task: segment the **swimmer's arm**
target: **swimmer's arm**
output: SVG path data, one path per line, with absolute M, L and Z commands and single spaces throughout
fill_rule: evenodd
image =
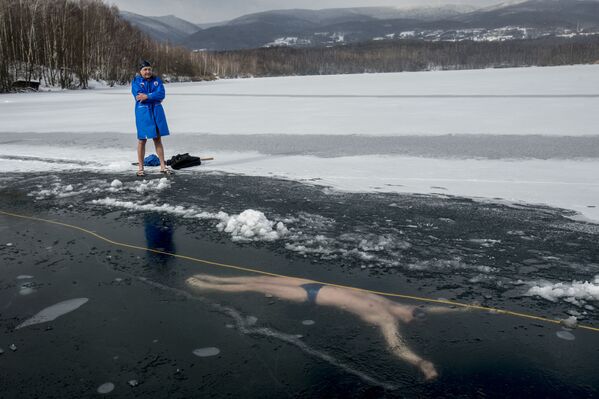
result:
M 381 330 L 390 350 L 399 358 L 419 368 L 424 375 L 426 379 L 432 379 L 436 378 L 438 374 L 433 364 L 430 362 L 423 359 L 415 353 L 408 347 L 400 333 L 395 321 L 390 321 L 379 325 Z

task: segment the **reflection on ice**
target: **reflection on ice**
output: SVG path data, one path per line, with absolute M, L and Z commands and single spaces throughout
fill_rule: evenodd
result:
M 160 214 L 154 213 L 150 213 L 145 215 L 144 216 L 144 229 L 147 245 L 151 249 L 169 253 L 176 253 L 173 238 L 174 227 L 168 219 L 163 219 Z M 172 260 L 172 257 L 167 255 L 148 251 L 148 255 L 152 261 L 164 266 L 170 261 Z
M 75 310 L 84 304 L 88 302 L 89 298 L 76 298 L 61 302 L 46 308 L 17 326 L 16 329 L 52 321 L 59 317 Z

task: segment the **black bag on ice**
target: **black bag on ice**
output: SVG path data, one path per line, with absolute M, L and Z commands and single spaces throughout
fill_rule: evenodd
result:
M 201 165 L 201 160 L 199 157 L 191 156 L 187 153 L 183 154 L 178 154 L 174 156 L 166 162 L 168 166 L 176 170 L 180 169 L 185 168 Z

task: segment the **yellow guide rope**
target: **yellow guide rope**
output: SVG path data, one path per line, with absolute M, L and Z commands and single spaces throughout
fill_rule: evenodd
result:
M 75 225 L 29 216 L 7 212 L 0 210 L 0 214 L 7 216 L 29 220 L 57 225 L 80 231 L 112 245 L 132 249 L 146 251 L 204 264 L 258 274 L 275 277 L 296 278 L 297 277 L 268 272 L 252 268 L 235 265 L 216 262 L 183 255 L 176 254 L 154 249 L 115 241 L 87 229 Z M 413 300 L 423 302 L 443 304 L 486 311 L 523 318 L 546 322 L 559 325 L 560 321 L 540 316 L 478 305 L 462 303 L 443 299 L 434 299 L 416 296 L 372 290 L 320 281 L 312 280 L 315 283 L 369 293 L 375 294 L 387 297 L 393 297 Z M 599 332 L 599 328 L 586 325 L 578 325 L 578 328 L 592 331 Z

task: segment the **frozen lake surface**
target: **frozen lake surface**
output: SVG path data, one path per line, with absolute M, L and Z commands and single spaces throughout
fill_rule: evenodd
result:
M 185 152 L 217 158 L 201 169 L 258 176 L 274 176 L 328 186 L 340 190 L 368 192 L 438 193 L 517 203 L 544 204 L 573 211 L 585 218 L 599 221 L 599 134 L 599 114 L 591 111 L 599 106 L 599 66 L 570 66 L 564 67 L 435 72 L 251 79 L 168 85 L 165 108 L 173 134 L 165 140 L 168 155 Z M 135 142 L 132 98 L 127 87 L 74 92 L 0 95 L 0 168 L 11 171 L 89 169 L 111 173 L 132 170 Z
M 0 210 L 77 225 L 86 231 L 0 214 L 0 326 L 4 332 L 0 340 L 2 392 L 6 397 L 85 397 L 105 393 L 119 397 L 252 397 L 553 397 L 592 397 L 598 394 L 597 332 L 583 328 L 599 324 L 599 177 L 598 66 L 236 80 L 168 85 L 165 106 L 173 134 L 165 140 L 167 156 L 182 152 L 215 157 L 215 161 L 164 178 L 154 167 L 141 179 L 134 177 L 135 143 L 132 97 L 126 88 L 0 96 Z M 486 311 L 461 311 L 453 307 L 434 308 L 428 300 L 446 300 L 541 316 L 546 320 L 534 320 Z M 397 298 L 338 287 L 303 284 L 284 275 L 412 297 Z M 414 353 L 411 363 L 395 351 L 394 338 Z M 170 256 L 164 252 L 205 260 L 201 262 Z M 271 274 L 259 276 L 247 269 L 255 269 Z
M 0 182 L 0 209 L 80 226 L 113 240 L 111 244 L 79 230 L 0 214 L 0 263 L 0 303 L 4 303 L 0 320 L 4 391 L 7 396 L 84 397 L 109 387 L 117 396 L 190 397 L 201 391 L 215 397 L 242 396 L 280 397 L 299 391 L 310 397 L 354 396 L 405 397 L 551 396 L 554 392 L 575 397 L 591 397 L 597 394 L 597 333 L 575 325 L 597 326 L 599 294 L 598 226 L 565 219 L 560 211 L 546 207 L 503 205 L 442 196 L 387 193 L 345 193 L 285 180 L 218 173 L 178 174 L 167 180 L 157 175 L 140 180 L 128 173 L 50 172 L 5 175 Z M 286 298 L 279 284 L 260 285 L 258 275 L 242 270 L 176 258 L 139 248 L 143 247 L 229 265 L 384 292 L 488 306 L 562 321 L 563 325 L 482 311 L 461 312 L 446 306 L 448 313 L 426 312 L 432 303 L 370 295 L 369 315 L 382 303 L 413 309 L 408 319 L 397 320 L 405 345 L 434 365 L 439 377 L 427 382 L 417 368 L 392 355 L 375 320 L 352 315 L 351 300 L 340 306 L 306 302 L 306 293 L 297 300 Z M 187 285 L 189 277 L 228 282 L 218 289 Z M 20 294 L 23 279 L 36 290 L 25 297 Z M 316 297 L 327 299 L 327 286 Z M 240 291 L 239 280 L 250 284 Z M 115 241 L 136 247 L 114 246 Z

